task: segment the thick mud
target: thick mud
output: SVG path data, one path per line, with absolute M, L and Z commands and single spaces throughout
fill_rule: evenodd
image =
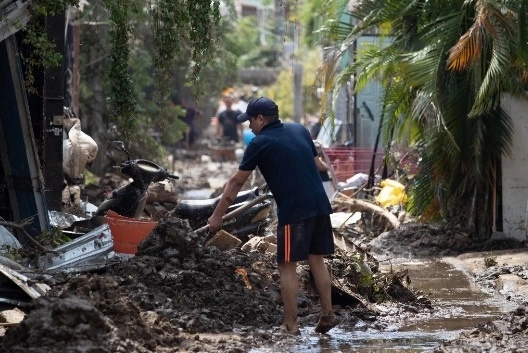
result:
M 439 224 L 431 224 L 411 222 L 401 224 L 397 229 L 382 233 L 375 237 L 368 239 L 364 239 L 360 237 L 359 241 L 367 242 L 370 250 L 374 253 L 380 255 L 415 258 L 451 256 L 469 252 L 492 250 L 511 249 L 523 248 L 525 243 L 513 240 L 501 239 L 492 240 L 486 239 L 479 239 L 469 230 L 462 228 L 452 228 Z
M 472 352 L 528 352 L 528 290 L 520 288 L 518 284 L 506 285 L 501 290 L 497 290 L 501 275 L 514 275 L 519 278 L 521 282 L 528 280 L 528 257 L 523 263 L 512 265 L 495 261 L 491 251 L 509 249 L 514 253 L 519 249 L 525 249 L 525 243 L 506 239 L 490 241 L 479 241 L 473 238 L 470 232 L 459 228 L 451 229 L 438 225 L 407 223 L 394 230 L 382 234 L 368 243 L 370 249 L 379 256 L 405 258 L 426 258 L 458 255 L 474 251 L 483 252 L 480 260 L 484 263 L 490 261 L 488 268 L 468 274 L 468 278 L 481 290 L 488 293 L 502 296 L 507 300 L 517 305 L 516 309 L 493 320 L 479 323 L 474 329 L 464 332 L 454 340 L 441 343 L 435 348 L 433 352 L 467 353 Z
M 237 248 L 227 252 L 203 246 L 204 238 L 193 234 L 186 221 L 170 218 L 162 221 L 140 246 L 136 256 L 128 258 L 104 271 L 70 277 L 64 274 L 40 279 L 54 288 L 48 295 L 34 301 L 27 311 L 27 317 L 20 325 L 8 328 L 0 342 L 0 351 L 40 353 L 55 352 L 167 352 L 184 351 L 207 352 L 247 352 L 259 347 L 269 347 L 292 339 L 278 328 L 282 319 L 280 291 L 274 255 L 255 251 L 246 253 Z M 425 295 L 408 289 L 406 272 L 392 273 L 376 272 L 376 262 L 359 262 L 352 255 L 339 252 L 328 261 L 337 285 L 333 287 L 334 311 L 340 322 L 339 328 L 351 331 L 358 322 L 375 330 L 393 329 L 403 322 L 419 322 L 437 314 L 434 306 Z M 485 322 L 452 341 L 439 344 L 435 352 L 475 352 L 490 351 L 505 352 L 522 351 L 527 345 L 528 316 L 526 307 L 519 303 L 519 309 L 492 322 Z M 298 302 L 300 327 L 314 327 L 319 311 L 316 291 L 306 264 L 299 267 L 301 289 Z M 522 266 L 498 266 L 489 268 L 473 280 L 491 290 L 491 281 L 501 273 L 509 271 L 524 276 L 526 268 Z M 361 286 L 362 280 L 372 275 L 374 286 Z M 420 229 L 420 240 L 426 236 L 425 225 L 405 228 Z M 420 247 L 414 242 L 413 252 L 420 253 Z M 410 233 L 407 237 L 419 237 Z
M 462 333 L 457 339 L 442 344 L 433 351 L 436 352 L 450 352 L 454 353 L 477 352 L 528 352 L 528 307 L 524 304 L 512 312 L 502 316 L 496 320 L 483 322 L 472 330 Z
M 47 296 L 34 301 L 24 321 L 19 325 L 8 329 L 0 343 L 0 351 L 41 353 L 48 352 L 169 352 L 174 351 L 239 352 L 289 339 L 279 328 L 282 320 L 282 310 L 276 265 L 274 255 L 255 251 L 247 253 L 237 249 L 225 251 L 203 246 L 204 238 L 192 232 L 187 222 L 176 218 L 169 218 L 161 222 L 139 247 L 138 255 L 126 259 L 100 273 L 85 274 L 72 277 L 62 276 L 41 278 L 54 288 Z M 339 251 L 328 263 L 339 288 L 334 288 L 334 311 L 342 327 L 351 327 L 360 319 L 382 329 L 390 320 L 383 321 L 388 312 L 411 315 L 431 309 L 430 301 L 405 287 L 405 272 L 397 274 L 377 274 L 375 269 Z M 300 327 L 314 326 L 317 321 L 319 311 L 317 294 L 307 266 L 302 264 L 299 268 L 301 290 L 298 298 Z M 385 301 L 388 308 L 383 316 L 371 303 Z M 376 276 L 376 289 L 361 282 L 367 276 Z

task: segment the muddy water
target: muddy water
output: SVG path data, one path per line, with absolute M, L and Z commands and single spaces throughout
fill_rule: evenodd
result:
M 319 335 L 313 333 L 313 327 L 306 327 L 302 329 L 301 336 L 277 347 L 253 349 L 251 353 L 270 352 L 307 352 L 311 353 L 326 352 L 429 352 L 442 341 L 452 339 L 462 331 L 472 329 L 477 323 L 489 320 L 505 312 L 512 310 L 513 306 L 499 297 L 493 297 L 480 291 L 472 285 L 464 273 L 448 264 L 438 261 L 432 260 L 425 262 L 401 262 L 395 265 L 393 260 L 393 269 L 402 268 L 409 269 L 409 274 L 412 281 L 411 286 L 421 291 L 431 299 L 435 310 L 428 316 L 408 317 L 400 322 L 389 323 L 382 329 L 374 329 L 369 325 L 360 321 L 353 327 L 342 327 L 332 330 L 330 335 Z

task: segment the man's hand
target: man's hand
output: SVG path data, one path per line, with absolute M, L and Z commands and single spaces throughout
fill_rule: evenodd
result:
M 220 216 L 216 216 L 213 214 L 208 220 L 209 228 L 209 232 L 211 233 L 215 233 L 219 230 L 220 230 L 222 222 L 222 217 Z
M 231 177 L 226 184 L 224 191 L 221 198 L 212 214 L 208 220 L 209 228 L 209 232 L 216 233 L 221 227 L 223 217 L 225 213 L 236 197 L 238 193 L 248 178 L 252 171 L 245 171 L 237 170 Z

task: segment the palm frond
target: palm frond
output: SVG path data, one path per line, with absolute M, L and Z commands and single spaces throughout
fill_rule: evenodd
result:
M 461 71 L 467 69 L 469 65 L 479 59 L 481 55 L 482 45 L 485 36 L 484 33 L 483 24 L 481 21 L 477 21 L 459 40 L 449 51 L 449 56 L 447 59 L 447 69 L 452 70 Z

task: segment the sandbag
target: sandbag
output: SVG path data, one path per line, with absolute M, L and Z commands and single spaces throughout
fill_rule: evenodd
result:
M 77 118 L 66 107 L 65 112 L 64 127 L 65 137 L 63 141 L 63 171 L 70 180 L 74 180 L 82 178 L 82 173 L 87 165 L 91 165 L 97 156 L 98 146 L 96 142 L 87 134 L 81 130 L 81 121 Z

